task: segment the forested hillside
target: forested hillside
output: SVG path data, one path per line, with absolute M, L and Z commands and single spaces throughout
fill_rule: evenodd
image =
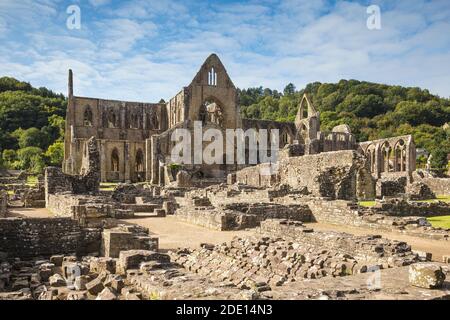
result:
M 443 126 L 450 121 L 450 100 L 433 95 L 426 90 L 393 86 L 350 80 L 342 80 L 337 84 L 315 82 L 298 91 L 293 84 L 287 85 L 283 92 L 260 87 L 239 90 L 242 116 L 246 118 L 265 119 L 284 121 L 294 121 L 298 106 L 303 93 L 309 94 L 314 105 L 321 113 L 322 131 L 331 130 L 334 126 L 345 123 L 349 125 L 359 141 L 369 140 L 413 133 L 417 146 L 433 153 L 434 167 L 443 167 L 446 163 L 446 156 L 450 151 L 450 129 Z M 27 170 L 33 172 L 41 172 L 42 168 L 48 165 L 60 165 L 63 157 L 64 120 L 67 102 L 64 95 L 55 93 L 45 88 L 34 88 L 29 84 L 4 76 L 0 81 L 0 166 L 4 168 Z
M 450 150 L 450 129 L 445 129 L 444 125 L 450 121 L 450 100 L 430 94 L 428 90 L 385 85 L 354 80 L 342 80 L 337 83 L 323 83 L 317 82 L 309 84 L 303 89 L 298 92 L 293 84 L 287 85 L 283 92 L 260 87 L 240 90 L 241 109 L 243 116 L 247 118 L 264 119 L 283 121 L 294 121 L 300 99 L 304 93 L 308 94 L 314 105 L 321 113 L 321 126 L 323 131 L 331 130 L 334 126 L 345 123 L 349 125 L 359 141 L 364 141 L 401 135 L 412 134 L 418 147 L 425 149 L 433 154 L 433 167 L 441 168 L 447 164 L 446 157 Z
M 2 77 L 0 83 L 0 167 L 11 169 L 27 170 L 38 174 L 46 165 L 60 165 L 63 158 L 63 147 L 64 123 L 66 107 L 66 98 L 61 94 L 57 94 L 45 88 L 33 88 L 30 84 L 7 77 Z

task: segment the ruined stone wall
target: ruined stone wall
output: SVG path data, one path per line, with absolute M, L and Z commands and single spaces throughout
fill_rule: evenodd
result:
M 217 55 L 212 54 L 206 60 L 190 84 L 185 90 L 186 100 L 186 114 L 188 119 L 195 121 L 200 120 L 202 107 L 206 102 L 215 103 L 222 109 L 222 127 L 232 129 L 240 126 L 240 113 L 237 94 L 237 91 L 225 68 Z M 217 82 L 214 84 L 209 83 L 209 75 L 214 71 Z
M 278 129 L 279 139 L 279 147 L 282 148 L 287 145 L 291 145 L 295 140 L 296 132 L 295 124 L 291 122 L 283 122 L 267 120 L 249 119 L 242 119 L 242 129 L 245 131 L 249 129 L 254 129 L 258 131 L 261 129 L 265 129 L 268 130 L 268 134 L 271 134 L 270 130 Z M 266 145 L 270 148 L 270 144 Z
M 0 218 L 2 217 L 6 217 L 7 213 L 7 207 L 8 199 L 8 195 L 6 191 L 0 190 Z
M 48 199 L 49 195 L 59 193 L 66 192 L 76 194 L 94 194 L 98 193 L 100 184 L 100 161 L 98 148 L 96 140 L 92 137 L 88 142 L 85 150 L 81 174 L 79 175 L 70 175 L 63 173 L 61 169 L 56 167 L 48 167 L 45 171 L 45 194 L 46 206 L 48 206 Z
M 73 92 L 69 92 L 69 97 L 66 120 L 65 145 L 65 158 L 63 163 L 64 173 L 78 174 L 82 165 L 82 155 L 84 147 L 89 138 L 94 137 L 100 141 L 102 152 L 102 180 L 114 178 L 114 174 L 106 164 L 111 164 L 112 150 L 119 145 L 119 152 L 122 156 L 126 151 L 129 155 L 123 157 L 121 162 L 120 179 L 126 180 L 128 173 L 133 180 L 139 179 L 138 175 L 143 173 L 135 171 L 135 160 L 139 150 L 145 153 L 144 141 L 154 134 L 158 134 L 167 129 L 167 116 L 165 103 L 144 103 L 80 97 L 73 96 Z
M 312 215 L 311 211 L 308 206 L 304 205 L 284 205 L 273 203 L 232 203 L 224 206 L 225 210 L 231 210 L 240 212 L 244 213 L 248 215 L 252 215 L 256 216 L 258 223 L 267 219 L 275 218 L 280 219 L 287 219 L 295 221 L 310 222 L 312 221 Z
M 386 176 L 377 180 L 376 185 L 376 195 L 379 199 L 385 196 L 391 197 L 400 195 L 405 193 L 407 182 L 407 178 L 403 176 Z
M 49 194 L 47 198 L 47 203 L 46 207 L 54 214 L 58 217 L 73 217 L 74 213 L 74 207 L 80 205 L 80 199 L 76 198 L 69 194 Z
M 113 229 L 104 230 L 102 236 L 102 243 L 101 252 L 103 256 L 108 257 L 118 258 L 121 251 L 132 250 L 147 250 L 158 251 L 159 242 L 158 238 L 149 236 L 149 230 L 139 226 L 127 226 L 123 225 Z
M 296 157 L 281 157 L 277 167 L 271 167 L 266 164 L 246 168 L 237 172 L 236 175 L 237 182 L 254 186 L 260 186 L 269 187 L 278 184 L 286 184 L 295 189 L 299 190 L 305 187 L 315 196 L 324 197 L 328 197 L 334 199 L 355 199 L 359 196 L 367 199 L 374 198 L 374 180 L 367 174 L 368 170 L 365 157 L 355 151 L 345 150 L 347 151 L 328 152 L 319 154 Z
M 391 231 L 423 238 L 439 240 L 449 240 L 450 236 L 450 229 L 448 230 L 437 228 L 433 228 L 423 215 L 413 216 L 390 215 L 389 211 L 380 210 L 376 210 L 360 207 L 354 202 L 341 200 L 329 201 L 317 198 L 303 198 L 298 201 L 308 205 L 312 212 L 314 219 L 319 222 L 324 222 L 333 224 L 350 226 L 361 227 L 377 230 Z
M 197 210 L 193 209 L 189 210 L 183 209 L 185 210 L 178 210 L 174 216 L 183 221 L 201 226 L 212 229 L 222 231 L 226 231 L 227 221 L 227 213 L 214 210 Z
M 450 195 L 450 178 L 425 178 L 421 180 L 420 181 L 426 184 L 432 191 L 434 193 L 437 195 Z
M 44 208 L 45 206 L 45 189 L 42 187 L 40 187 L 36 189 L 29 189 L 25 191 L 22 197 L 22 200 L 24 204 L 24 207 L 29 208 Z
M 60 194 L 51 194 L 48 196 L 47 207 L 56 217 L 67 217 L 77 221 L 82 225 L 87 225 L 94 224 L 105 218 L 115 218 L 119 219 L 124 218 L 133 218 L 135 210 L 141 209 L 142 212 L 146 212 L 153 211 L 155 208 L 159 208 L 163 205 L 123 205 L 112 200 L 109 197 L 103 196 L 75 195 L 73 194 L 64 193 Z
M 316 155 L 288 158 L 280 161 L 279 170 L 280 182 L 289 185 L 294 188 L 300 188 L 306 186 L 313 195 L 335 199 L 355 199 L 357 194 L 358 172 L 366 169 L 366 158 L 354 151 L 338 151 L 336 152 L 327 152 Z M 373 181 L 370 178 L 365 181 L 359 181 L 361 185 L 369 185 L 372 190 Z
M 381 212 L 392 216 L 417 216 L 422 217 L 445 216 L 450 215 L 450 204 L 443 202 L 412 202 L 401 199 L 388 199 L 369 209 L 375 213 Z
M 392 266 L 396 265 L 402 265 L 403 257 L 410 254 L 411 262 L 415 260 L 411 251 L 411 247 L 404 242 L 387 240 L 379 236 L 355 236 L 350 234 L 338 232 L 322 232 L 314 231 L 298 222 L 276 219 L 269 219 L 262 222 L 260 230 L 273 236 L 288 237 L 292 237 L 297 242 L 317 248 L 328 248 L 339 252 L 353 255 L 359 262 L 371 263 L 375 264 L 379 263 L 381 264 L 386 263 Z
M 80 227 L 77 222 L 67 218 L 9 218 L 5 219 L 0 219 L 0 228 L 2 236 L 0 243 L 0 252 L 5 252 L 11 257 L 28 258 L 26 257 L 49 256 L 55 254 L 65 254 L 75 253 L 78 255 L 85 255 L 91 253 L 100 251 L 101 239 L 101 230 L 84 228 Z

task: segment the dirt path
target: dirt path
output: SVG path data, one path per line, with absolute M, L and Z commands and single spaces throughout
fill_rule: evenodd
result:
M 45 208 L 31 208 L 15 207 L 11 207 L 13 208 L 8 208 L 8 217 L 17 217 L 38 218 L 51 218 L 55 216 L 47 209 Z
M 308 223 L 307 225 L 317 231 L 335 231 L 344 232 L 356 235 L 378 234 L 388 239 L 407 242 L 411 246 L 413 250 L 423 251 L 432 253 L 432 259 L 435 261 L 442 262 L 442 255 L 450 255 L 450 241 L 440 241 L 410 236 L 391 232 L 368 229 L 350 226 L 336 225 L 324 223 Z
M 149 218 L 122 220 L 128 223 L 134 223 L 149 228 L 150 232 L 158 236 L 159 238 L 159 244 L 161 249 L 175 249 L 179 247 L 186 247 L 195 248 L 199 247 L 201 243 L 222 244 L 220 243 L 231 241 L 236 236 L 241 236 L 253 234 L 253 231 L 218 231 L 195 225 L 186 223 L 179 220 L 172 216 L 168 216 L 164 218 L 151 217 Z
M 230 241 L 236 236 L 242 236 L 254 234 L 254 231 L 218 231 L 186 223 L 179 220 L 172 216 L 164 218 L 148 217 L 122 220 L 127 223 L 134 223 L 149 228 L 150 232 L 158 236 L 160 243 L 160 248 L 166 250 L 181 247 L 187 247 L 196 248 L 202 243 L 207 243 L 218 244 Z M 450 241 L 440 241 L 409 236 L 391 232 L 368 229 L 358 227 L 328 224 L 326 223 L 309 223 L 308 225 L 317 231 L 334 231 L 345 232 L 356 235 L 378 234 L 389 239 L 403 241 L 411 245 L 413 249 L 432 253 L 434 261 L 442 262 L 442 255 L 450 255 Z M 9 217 L 47 218 L 53 217 L 50 211 L 44 208 L 9 208 Z

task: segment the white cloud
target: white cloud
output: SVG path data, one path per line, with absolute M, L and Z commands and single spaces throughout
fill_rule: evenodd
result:
M 46 86 L 57 91 L 66 91 L 67 68 L 73 68 L 75 75 L 75 92 L 80 95 L 128 100 L 157 101 L 161 98 L 169 98 L 190 82 L 206 57 L 213 52 L 218 54 L 238 87 L 265 86 L 280 90 L 291 81 L 299 88 L 313 81 L 332 82 L 347 78 L 428 88 L 432 92 L 449 97 L 450 74 L 446 66 L 450 65 L 450 22 L 450 7 L 446 1 L 377 1 L 382 7 L 382 30 L 371 31 L 366 28 L 366 6 L 355 2 L 341 2 L 294 0 L 280 1 L 276 0 L 252 1 L 237 3 L 208 4 L 204 2 L 152 1 L 137 0 L 109 6 L 102 0 L 92 0 L 90 5 L 96 5 L 96 16 L 83 15 L 83 30 L 74 32 L 60 27 L 61 21 L 53 21 L 50 17 L 59 16 L 51 0 L 33 3 L 32 11 L 18 17 L 23 7 L 11 1 L 0 2 L 0 30 L 11 26 L 11 21 L 20 21 L 24 26 L 16 23 L 15 28 L 24 31 L 21 36 L 2 39 L 0 50 L 0 75 L 11 75 L 39 86 Z M 3 11 L 6 7 L 12 8 L 6 19 Z M 39 20 L 39 10 L 48 14 Z M 45 28 L 35 28 L 36 24 L 45 24 Z
M 89 2 L 92 6 L 97 7 L 105 5 L 110 3 L 112 1 L 110 0 L 89 0 Z
M 139 23 L 129 19 L 110 19 L 96 23 L 97 30 L 96 35 L 100 35 L 100 42 L 102 47 L 114 50 L 121 52 L 130 50 L 135 45 L 137 41 L 150 38 L 156 35 L 157 26 L 150 21 Z

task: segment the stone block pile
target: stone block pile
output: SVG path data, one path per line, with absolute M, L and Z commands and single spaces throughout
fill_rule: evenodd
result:
M 207 247 L 193 250 L 185 249 L 170 253 L 173 261 L 180 264 L 189 271 L 198 273 L 215 281 L 228 281 L 241 288 L 247 288 L 257 284 L 269 290 L 274 286 L 279 286 L 287 282 L 309 279 L 317 279 L 325 277 L 334 277 L 345 276 L 365 272 L 371 266 L 359 263 L 352 255 L 326 248 L 318 249 L 298 242 L 275 237 L 261 237 L 236 238 L 228 244 L 219 245 L 212 248 Z

